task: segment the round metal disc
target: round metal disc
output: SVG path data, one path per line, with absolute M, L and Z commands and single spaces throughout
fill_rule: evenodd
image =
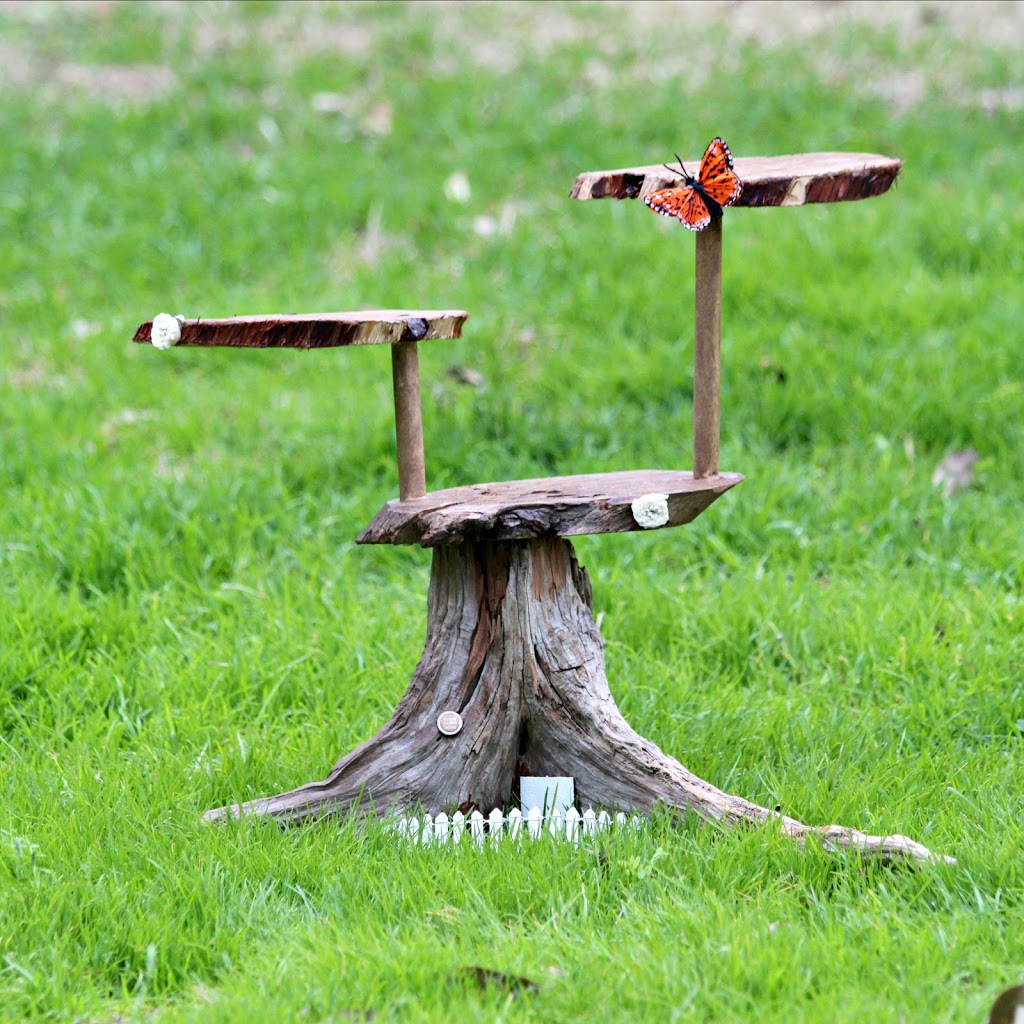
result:
M 449 736 L 453 736 L 459 733 L 463 727 L 463 720 L 460 714 L 454 711 L 446 711 L 441 713 L 437 720 L 437 729 L 444 735 Z

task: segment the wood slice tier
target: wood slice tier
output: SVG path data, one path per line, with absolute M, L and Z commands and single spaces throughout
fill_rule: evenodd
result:
M 424 547 L 484 540 L 509 540 L 553 536 L 572 536 L 641 530 L 631 508 L 633 501 L 648 495 L 665 495 L 669 519 L 663 526 L 678 526 L 692 521 L 724 492 L 744 480 L 741 474 L 727 473 L 696 480 L 689 471 L 641 470 L 477 484 L 433 492 L 418 498 L 388 501 L 357 538 L 358 543 L 418 544 Z
M 900 159 L 874 154 L 860 153 L 826 152 L 767 157 L 741 157 L 734 160 L 734 168 L 744 184 L 742 194 L 734 205 L 752 207 L 805 205 L 811 203 L 827 203 L 870 198 L 888 191 L 895 181 L 902 166 Z M 577 178 L 569 197 L 582 200 L 605 198 L 638 198 L 657 190 L 682 184 L 681 173 L 674 174 L 660 164 L 623 169 L 583 172 Z M 690 174 L 695 174 L 700 162 L 700 157 L 684 162 Z M 665 163 L 672 163 L 673 158 L 667 156 Z
M 460 338 L 468 313 L 464 311 L 369 310 L 365 311 L 307 314 L 286 314 L 207 319 L 185 319 L 178 345 L 306 349 Z M 139 326 L 133 339 L 137 343 L 151 342 L 152 320 Z

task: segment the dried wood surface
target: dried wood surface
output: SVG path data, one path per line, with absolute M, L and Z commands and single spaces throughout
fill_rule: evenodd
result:
M 392 370 L 400 496 L 402 500 L 423 496 L 426 492 L 425 461 L 418 362 L 418 349 L 415 343 L 402 342 L 391 345 Z
M 459 338 L 468 314 L 464 311 L 429 311 L 372 310 L 366 311 L 310 314 L 288 314 L 207 319 L 186 319 L 181 328 L 181 338 L 177 345 L 308 349 L 355 345 L 392 344 L 399 342 Z M 139 326 L 133 340 L 138 343 L 150 343 L 152 320 Z
M 337 812 L 454 811 L 487 810 L 510 803 L 519 776 L 573 776 L 580 805 L 640 811 L 666 806 L 690 811 L 728 827 L 773 821 L 799 843 L 813 838 L 831 849 L 852 849 L 884 858 L 938 859 L 924 846 L 900 835 L 872 836 L 838 825 L 816 828 L 722 791 L 699 778 L 632 729 L 618 711 L 605 676 L 602 639 L 593 618 L 590 581 L 567 540 L 552 538 L 522 542 L 448 545 L 434 549 L 425 650 L 406 693 L 390 721 L 375 736 L 341 759 L 326 779 L 271 798 L 210 810 L 207 821 L 248 814 L 295 821 Z M 459 711 L 465 728 L 455 736 L 442 736 L 435 725 L 440 712 Z
M 504 540 L 635 531 L 641 529 L 632 515 L 631 503 L 647 494 L 667 494 L 669 519 L 665 526 L 678 526 L 691 521 L 722 494 L 744 478 L 738 473 L 726 473 L 698 480 L 685 471 L 642 470 L 478 484 L 427 493 L 423 498 L 388 501 L 357 538 L 357 543 L 419 544 L 425 547 L 483 539 Z
M 771 157 L 741 157 L 734 160 L 734 168 L 743 182 L 743 192 L 734 207 L 790 206 L 862 199 L 880 195 L 892 186 L 902 166 L 899 159 L 875 154 L 840 153 L 810 153 Z M 569 196 L 581 200 L 605 198 L 638 198 L 657 190 L 683 183 L 681 176 L 659 165 L 580 173 Z M 690 173 L 696 173 L 700 160 L 683 161 Z M 672 156 L 668 154 L 664 162 L 673 163 Z
M 720 426 L 722 236 L 722 217 L 713 215 L 710 225 L 696 237 L 693 432 L 693 474 L 698 479 L 717 476 L 719 469 Z

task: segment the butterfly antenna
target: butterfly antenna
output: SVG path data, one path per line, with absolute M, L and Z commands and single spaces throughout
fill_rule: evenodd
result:
M 693 180 L 686 170 L 682 161 L 678 154 L 674 154 L 684 177 L 688 181 Z M 677 169 L 667 164 L 661 165 L 674 174 L 677 174 Z
M 674 154 L 684 177 L 689 181 L 691 177 L 686 170 L 682 161 L 678 154 Z M 674 173 L 676 172 L 676 168 L 670 166 L 664 163 L 663 166 Z

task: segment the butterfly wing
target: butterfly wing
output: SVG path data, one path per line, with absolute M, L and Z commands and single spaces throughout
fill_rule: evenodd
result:
M 721 138 L 715 137 L 709 145 L 701 161 L 698 176 L 698 182 L 709 198 L 723 208 L 729 206 L 739 198 L 742 192 L 742 182 L 733 169 L 733 158 L 728 146 Z
M 644 197 L 644 203 L 655 212 L 667 216 L 678 218 L 685 228 L 695 231 L 700 231 L 707 227 L 711 220 L 711 216 L 707 206 L 695 189 L 690 186 L 666 189 L 655 191 Z

